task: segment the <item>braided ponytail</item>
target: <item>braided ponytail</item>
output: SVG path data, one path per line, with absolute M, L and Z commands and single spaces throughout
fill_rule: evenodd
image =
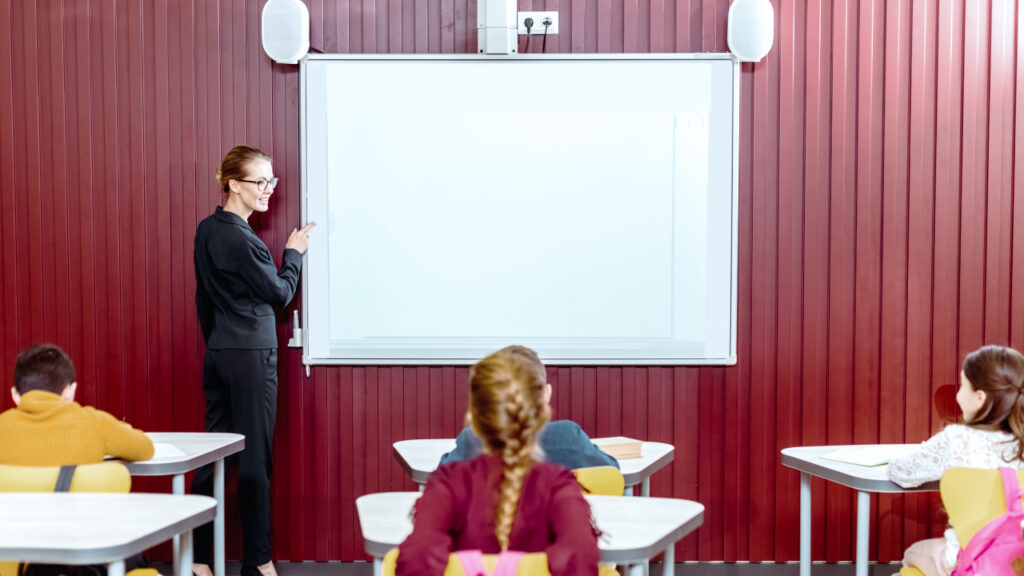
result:
M 500 455 L 503 464 L 502 477 L 495 519 L 495 535 L 502 550 L 508 550 L 511 530 L 524 479 L 532 464 L 537 438 L 541 429 L 550 417 L 550 410 L 544 395 L 546 381 L 543 364 L 532 350 L 519 346 L 511 346 L 503 349 L 482 360 L 472 368 L 470 376 L 470 419 L 474 429 L 481 438 L 488 452 Z

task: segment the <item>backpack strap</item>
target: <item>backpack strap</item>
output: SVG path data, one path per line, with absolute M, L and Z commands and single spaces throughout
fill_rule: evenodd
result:
M 488 576 L 483 560 L 483 556 L 481 550 L 467 550 L 465 551 L 457 551 L 455 554 L 459 560 L 466 576 Z M 494 572 L 489 575 L 491 576 L 515 576 L 517 572 L 524 553 L 513 551 L 504 551 L 499 554 Z
M 70 465 L 66 466 L 61 466 L 53 492 L 69 492 L 73 477 L 76 469 L 76 465 Z
M 459 560 L 464 572 L 466 576 L 487 576 L 487 572 L 483 563 L 482 554 L 480 550 L 467 550 L 454 552 Z
M 523 552 L 509 551 L 504 551 L 499 556 L 492 576 L 515 576 L 518 570 L 522 558 L 524 554 Z
M 1022 491 L 1018 481 L 1017 475 L 1015 470 L 1004 467 L 999 469 L 1002 477 L 1005 501 L 1007 513 L 1012 514 L 1014 513 L 1019 514 L 1024 513 L 1024 507 L 1022 507 L 1021 498 Z

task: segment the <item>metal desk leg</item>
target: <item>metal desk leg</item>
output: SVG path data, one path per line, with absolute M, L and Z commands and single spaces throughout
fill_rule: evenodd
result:
M 799 576 L 810 576 L 811 566 L 811 474 L 801 471 L 800 482 L 800 550 L 799 555 L 800 565 Z
M 224 510 L 225 494 L 225 463 L 223 458 L 214 461 L 214 496 L 216 500 L 216 512 L 214 522 L 214 544 L 213 548 L 214 560 L 213 572 L 215 576 L 225 576 L 226 572 L 225 563 L 225 514 Z
M 373 572 L 374 576 L 382 576 L 382 558 L 374 557 L 373 564 Z
M 176 576 L 192 576 L 192 571 L 193 557 L 192 530 L 184 531 L 180 536 L 180 559 L 178 559 L 178 571 Z
M 173 536 L 173 572 L 175 575 L 180 574 L 184 568 L 177 565 L 180 558 L 180 535 Z M 185 495 L 184 483 L 185 474 L 179 474 L 172 477 L 172 493 L 176 495 Z M 188 568 L 191 574 L 191 563 Z M 191 549 L 190 554 L 191 557 Z
M 125 576 L 125 561 L 123 560 L 108 563 L 108 567 L 107 576 Z
M 642 481 L 641 486 L 641 497 L 650 497 L 650 477 L 648 476 Z
M 665 550 L 664 557 L 662 576 L 674 576 L 674 548 L 675 544 L 674 542 Z
M 855 572 L 856 576 L 868 576 L 869 569 L 868 560 L 870 519 L 870 493 L 857 491 L 857 512 L 856 559 L 856 568 Z

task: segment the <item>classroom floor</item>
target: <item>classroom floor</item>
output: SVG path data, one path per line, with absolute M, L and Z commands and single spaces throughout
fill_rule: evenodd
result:
M 677 563 L 675 574 L 682 576 L 798 576 L 800 566 L 796 563 Z M 278 562 L 277 567 L 279 576 L 373 576 L 372 563 L 366 562 L 345 563 L 339 562 Z M 854 576 L 854 567 L 851 563 L 835 564 L 814 563 L 812 570 L 813 576 Z M 898 564 L 874 564 L 870 565 L 869 576 L 890 576 L 899 572 Z M 239 576 L 241 564 L 228 562 L 227 567 L 227 576 Z M 661 576 L 661 564 L 651 564 L 650 576 Z M 154 564 L 161 574 L 172 574 L 171 567 L 167 565 Z

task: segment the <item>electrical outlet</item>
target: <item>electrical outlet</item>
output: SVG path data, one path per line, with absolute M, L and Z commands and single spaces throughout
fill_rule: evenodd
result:
M 545 28 L 544 23 L 546 19 L 550 19 L 550 24 L 547 28 L 547 34 L 558 34 L 558 11 L 531 11 L 529 12 L 518 12 L 518 34 L 545 34 Z M 525 23 L 526 18 L 533 18 L 533 25 L 528 33 Z

